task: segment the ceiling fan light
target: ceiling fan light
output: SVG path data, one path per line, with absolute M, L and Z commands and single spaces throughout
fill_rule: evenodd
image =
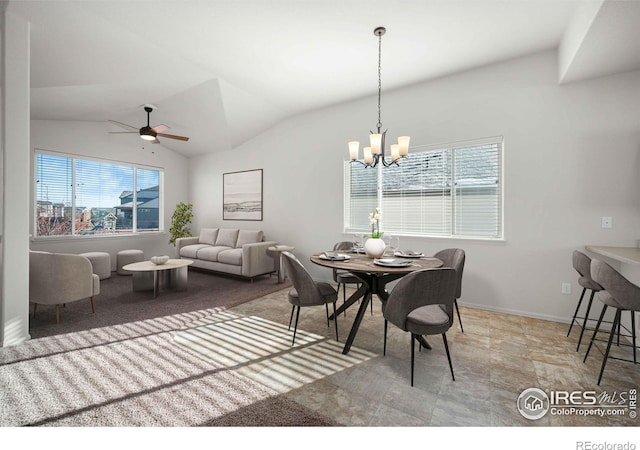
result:
M 141 134 L 141 138 L 148 141 L 152 141 L 156 139 L 156 137 L 152 135 L 148 134 Z

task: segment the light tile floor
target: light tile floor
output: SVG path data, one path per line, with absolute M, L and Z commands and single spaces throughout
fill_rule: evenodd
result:
M 569 391 L 586 390 L 611 394 L 640 388 L 640 366 L 628 362 L 609 360 L 600 387 L 597 382 L 603 354 L 594 346 L 585 364 L 582 360 L 592 333 L 586 333 L 580 351 L 575 350 L 580 329 L 575 327 L 567 338 L 568 325 L 554 322 L 470 308 L 461 307 L 463 334 L 457 321 L 447 335 L 452 357 L 456 380 L 452 381 L 441 336 L 430 336 L 428 340 L 434 349 L 416 352 L 415 386 L 410 386 L 410 342 L 408 334 L 390 324 L 386 356 L 382 356 L 383 336 L 383 320 L 379 301 L 375 298 L 373 313 L 366 312 L 353 346 L 378 355 L 363 362 L 288 392 L 286 396 L 347 426 L 638 426 L 640 419 L 631 419 L 629 415 L 608 417 L 548 414 L 539 420 L 532 421 L 523 417 L 516 408 L 517 398 L 524 389 L 535 387 L 547 391 Z M 238 313 L 257 316 L 288 325 L 291 310 L 286 289 L 231 309 Z M 333 323 L 327 328 L 324 306 L 301 309 L 299 328 L 335 340 Z M 352 324 L 357 304 L 338 318 L 340 341 L 344 343 Z

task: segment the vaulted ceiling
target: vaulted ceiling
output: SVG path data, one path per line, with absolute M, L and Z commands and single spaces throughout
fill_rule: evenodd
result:
M 388 28 L 382 40 L 382 73 L 383 91 L 541 51 L 559 49 L 559 83 L 565 83 L 640 68 L 640 0 L 290 0 L 54 1 L 10 1 L 7 11 L 31 22 L 32 119 L 105 121 L 105 131 L 123 131 L 106 121 L 112 119 L 139 127 L 147 124 L 143 104 L 157 105 L 151 116 L 151 126 L 161 123 L 170 126 L 168 133 L 191 137 L 187 143 L 162 138 L 162 145 L 187 156 L 232 149 L 289 116 L 377 93 L 378 41 L 372 30 L 379 25 Z M 139 139 L 134 135 L 123 135 L 122 139 Z

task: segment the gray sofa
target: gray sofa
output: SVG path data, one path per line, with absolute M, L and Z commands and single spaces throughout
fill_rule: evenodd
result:
M 176 254 L 178 258 L 194 260 L 192 267 L 251 278 L 276 272 L 276 258 L 268 251 L 268 247 L 276 245 L 277 241 L 264 241 L 264 236 L 262 230 L 247 230 L 232 228 L 203 228 L 198 236 L 176 239 Z

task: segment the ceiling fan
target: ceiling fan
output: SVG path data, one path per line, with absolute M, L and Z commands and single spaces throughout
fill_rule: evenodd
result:
M 139 128 L 113 120 L 108 121 L 125 128 L 134 130 L 136 131 L 113 132 L 109 132 L 114 134 L 131 133 L 139 133 L 141 138 L 155 144 L 161 142 L 156 138 L 159 136 L 184 141 L 189 141 L 188 137 L 181 136 L 163 133 L 164 131 L 169 129 L 169 127 L 163 124 L 157 125 L 153 127 L 150 126 L 150 114 L 156 107 L 152 105 L 144 105 L 144 109 L 147 113 L 147 125 Z

